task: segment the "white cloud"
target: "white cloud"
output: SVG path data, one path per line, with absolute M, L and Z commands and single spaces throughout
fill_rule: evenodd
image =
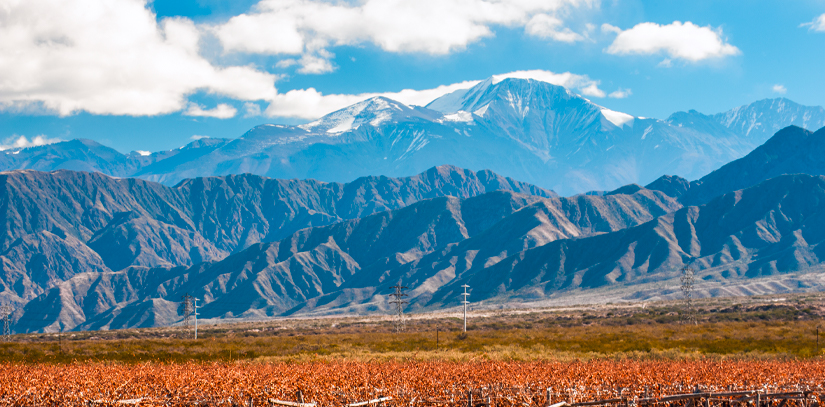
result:
M 205 30 L 216 34 L 226 51 L 297 56 L 278 62 L 279 67 L 297 66 L 299 73 L 323 73 L 333 71 L 331 46 L 373 44 L 389 52 L 416 52 L 439 55 L 458 50 L 479 39 L 493 35 L 493 27 L 524 27 L 526 34 L 566 42 L 578 41 L 582 37 L 565 27 L 560 17 L 572 7 L 593 7 L 599 0 L 421 0 L 415 3 L 399 0 L 365 0 L 359 3 L 328 3 L 317 0 L 263 0 L 251 13 L 234 17 L 222 25 L 199 27 L 186 18 L 168 18 L 158 22 L 144 0 L 76 0 L 69 2 L 46 0 L 6 1 L 0 7 L 0 109 L 20 111 L 44 109 L 63 115 L 84 111 L 94 114 L 129 115 L 154 115 L 178 112 L 189 116 L 227 118 L 237 116 L 237 109 L 223 102 L 210 110 L 187 100 L 197 91 L 241 101 L 269 103 L 264 115 L 273 116 L 315 118 L 377 94 L 324 95 L 312 88 L 279 93 L 274 84 L 280 77 L 251 66 L 218 66 L 201 55 L 201 40 Z M 558 74 L 546 71 L 519 71 L 507 75 L 519 75 L 562 85 L 588 96 L 605 97 L 596 80 L 568 73 Z M 423 105 L 441 95 L 476 84 L 475 80 L 421 90 L 410 89 L 380 94 L 408 104 Z M 256 103 L 245 103 L 245 117 L 261 114 L 261 106 Z
M 243 118 L 257 117 L 262 115 L 261 106 L 256 103 L 249 102 L 244 104 L 244 113 Z
M 701 27 L 689 22 L 684 23 L 676 21 L 668 25 L 662 25 L 648 22 L 639 24 L 627 30 L 617 32 L 617 36 L 611 45 L 606 49 L 607 53 L 620 55 L 637 54 L 666 54 L 669 59 L 680 59 L 691 62 L 696 62 L 708 59 L 740 54 L 740 50 L 724 40 L 720 29 L 715 30 L 709 26 Z M 603 25 L 602 30 L 608 32 L 616 32 L 615 26 Z
M 787 92 L 787 90 L 785 86 L 780 84 L 776 84 L 772 86 L 772 91 L 779 94 L 786 94 Z
M 226 119 L 234 117 L 237 113 L 237 109 L 230 105 L 226 104 L 218 104 L 214 109 L 205 109 L 201 106 L 194 103 L 190 103 L 188 109 L 182 114 L 186 116 L 203 117 L 209 117 L 213 118 Z
M 210 136 L 202 135 L 193 135 L 189 138 L 192 140 L 199 140 L 204 139 L 211 138 Z
M 153 13 L 146 8 L 146 0 L 78 0 L 70 1 L 26 0 L 3 2 L 0 10 L 0 107 L 11 109 L 39 105 L 63 115 L 84 111 L 95 114 L 134 115 L 155 115 L 180 111 L 186 107 L 188 95 L 200 91 L 242 100 L 272 99 L 277 92 L 274 83 L 277 76 L 248 66 L 219 67 L 212 64 L 199 54 L 200 31 L 191 20 L 180 18 L 165 19 L 158 24 Z
M 605 23 L 606 24 L 602 24 L 601 28 L 602 32 L 607 33 L 613 33 L 618 35 L 623 31 L 618 27 Z
M 332 54 L 324 50 L 320 50 L 318 55 L 308 54 L 303 56 L 296 62 L 301 66 L 296 72 L 307 74 L 319 74 L 328 73 L 334 71 L 334 67 L 330 61 Z
M 801 24 L 800 27 L 808 26 L 811 31 L 821 32 L 825 32 L 825 13 L 816 18 L 811 22 Z
M 631 89 L 623 89 L 622 88 L 610 93 L 607 97 L 621 99 L 629 97 L 632 93 Z
M 563 21 L 554 16 L 545 14 L 537 14 L 530 19 L 524 30 L 529 34 L 540 38 L 551 39 L 558 41 L 571 43 L 582 40 L 584 37 L 568 28 L 563 27 Z
M 0 151 L 32 147 L 62 142 L 63 140 L 56 138 L 48 138 L 43 135 L 36 136 L 30 140 L 26 137 L 22 135 L 15 135 L 3 140 L 0 144 Z
M 460 89 L 466 89 L 478 84 L 480 80 L 474 80 L 445 85 L 430 89 L 419 90 L 407 89 L 397 92 L 350 94 L 339 94 L 325 95 L 312 88 L 299 90 L 293 90 L 277 96 L 266 109 L 264 114 L 270 117 L 294 117 L 308 119 L 315 119 L 332 112 L 369 98 L 377 96 L 383 96 L 410 105 L 424 106 L 436 98 Z M 507 73 L 493 76 L 494 82 L 507 78 L 534 79 L 573 89 L 586 96 L 605 97 L 605 92 L 598 88 L 599 82 L 591 79 L 585 75 L 580 75 L 567 72 L 563 73 L 557 73 L 541 70 L 527 70 Z
M 582 36 L 565 27 L 560 15 L 572 8 L 597 6 L 599 0 L 416 0 L 365 0 L 354 4 L 345 2 L 327 2 L 319 0 L 261 0 L 251 12 L 234 17 L 225 23 L 216 25 L 212 29 L 226 52 L 235 52 L 277 55 L 302 55 L 311 57 L 301 63 L 303 73 L 326 72 L 332 68 L 331 64 L 320 64 L 319 59 L 329 59 L 330 55 L 319 52 L 331 46 L 373 44 L 388 52 L 419 53 L 442 55 L 463 49 L 473 42 L 494 35 L 493 27 L 523 27 L 529 35 L 566 42 L 581 40 Z

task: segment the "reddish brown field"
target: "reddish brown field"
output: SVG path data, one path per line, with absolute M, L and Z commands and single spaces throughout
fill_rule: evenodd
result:
M 0 364 L 0 405 L 113 405 L 119 401 L 141 399 L 139 405 L 249 405 L 250 401 L 257 406 L 268 405 L 268 399 L 295 401 L 300 389 L 306 402 L 316 402 L 321 406 L 338 406 L 383 396 L 392 396 L 394 406 L 467 405 L 468 389 L 482 402 L 489 395 L 495 406 L 545 406 L 547 388 L 552 388 L 552 401 L 578 402 L 597 399 L 642 397 L 646 392 L 651 396 L 690 392 L 697 387 L 704 391 L 755 389 L 778 391 L 812 390 L 817 398 L 825 383 L 825 360 L 714 361 L 633 361 L 592 360 L 571 362 L 537 361 L 533 362 L 477 361 L 466 362 L 426 361 L 255 363 L 114 364 L 110 363 L 42 364 Z

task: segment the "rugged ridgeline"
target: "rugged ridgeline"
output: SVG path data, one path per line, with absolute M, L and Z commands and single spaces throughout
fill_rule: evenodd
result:
M 3 223 L 0 237 L 1 299 L 20 305 L 44 293 L 49 288 L 78 274 L 117 271 L 131 266 L 154 267 L 190 266 L 201 262 L 218 260 L 260 242 L 277 241 L 307 227 L 327 225 L 409 205 L 421 200 L 448 195 L 465 198 L 497 190 L 507 190 L 539 197 L 554 197 L 553 192 L 496 175 L 489 171 L 474 172 L 442 165 L 411 178 L 365 177 L 348 184 L 326 183 L 310 180 L 280 180 L 248 175 L 192 179 L 173 187 L 136 179 L 117 179 L 97 173 L 62 171 L 51 172 L 17 171 L 0 174 L 0 217 Z
M 472 169 L 486 169 L 568 195 L 594 190 L 610 190 L 629 183 L 647 184 L 662 174 L 673 174 L 694 180 L 755 149 L 777 130 L 793 124 L 815 130 L 825 125 L 825 109 L 802 106 L 785 99 L 765 100 L 715 115 L 706 115 L 693 111 L 676 113 L 666 120 L 642 118 L 606 109 L 564 88 L 540 81 L 520 79 L 491 78 L 470 89 L 447 94 L 424 107 L 412 107 L 378 96 L 330 114 L 314 122 L 302 126 L 260 125 L 236 139 L 200 139 L 179 149 L 143 155 L 138 153 L 124 155 L 86 139 L 0 153 L 0 169 L 75 170 L 98 171 L 115 176 L 130 176 L 172 185 L 189 178 L 249 173 L 284 179 L 293 178 L 345 182 L 367 175 L 407 176 L 437 165 L 449 164 Z
M 670 196 L 678 198 L 684 205 L 698 205 L 706 203 L 716 197 L 725 193 L 753 186 L 771 178 L 787 174 L 825 175 L 825 128 L 812 132 L 793 125 L 779 131 L 764 144 L 742 158 L 729 163 L 698 180 L 690 182 L 678 176 L 664 176 L 649 184 L 646 188 L 665 192 Z
M 385 308 L 386 287 L 409 276 L 401 270 L 411 264 L 420 264 L 427 257 L 462 249 L 462 257 L 443 260 L 455 267 L 465 264 L 489 265 L 527 249 L 558 239 L 589 236 L 639 224 L 680 208 L 675 200 L 658 191 L 640 190 L 631 195 L 619 194 L 600 197 L 546 198 L 507 191 L 492 192 L 465 199 L 446 197 L 424 200 L 405 207 L 331 225 L 300 230 L 277 242 L 255 244 L 220 261 L 175 268 L 155 268 L 133 267 L 117 272 L 94 272 L 79 274 L 55 285 L 25 305 L 15 329 L 22 331 L 51 330 L 60 322 L 65 326 L 90 329 L 164 325 L 181 320 L 176 307 L 181 295 L 189 293 L 203 299 L 204 305 L 200 312 L 203 318 L 252 317 L 310 313 L 338 307 L 345 311 L 369 312 Z M 441 270 L 415 284 L 414 299 L 420 307 L 431 303 L 423 299 L 450 288 L 456 281 L 455 270 Z
M 204 300 L 203 318 L 254 318 L 282 315 L 317 315 L 333 313 L 386 311 L 389 287 L 400 280 L 410 287 L 410 309 L 426 310 L 455 304 L 462 283 L 472 285 L 474 301 L 539 301 L 564 292 L 634 286 L 677 279 L 680 267 L 691 263 L 702 282 L 726 282 L 716 290 L 716 295 L 737 291 L 734 283 L 748 278 L 772 276 L 819 264 L 825 253 L 820 244 L 825 238 L 825 177 L 796 174 L 772 178 L 753 187 L 720 196 L 701 206 L 682 207 L 664 193 L 636 187 L 634 193 L 549 199 L 504 192 L 494 192 L 463 200 L 451 197 L 424 200 L 410 206 L 328 226 L 304 229 L 281 241 L 256 244 L 221 261 L 169 269 L 134 267 L 118 272 L 93 272 L 72 276 L 26 304 L 15 328 L 19 331 L 52 330 L 58 322 L 77 329 L 93 329 L 164 325 L 178 322 L 177 301 L 186 292 Z M 638 298 L 662 294 L 638 292 Z
M 817 264 L 825 253 L 819 245 L 825 237 L 821 227 L 825 224 L 825 181 L 822 177 L 797 174 L 778 177 L 744 190 L 723 195 L 700 207 L 688 207 L 638 226 L 611 233 L 584 239 L 558 241 L 530 250 L 498 263 L 492 267 L 481 269 L 467 278 L 468 284 L 489 289 L 503 289 L 510 293 L 528 289 L 546 293 L 559 289 L 603 287 L 618 284 L 637 284 L 677 277 L 681 266 L 689 264 L 699 269 L 699 277 L 704 281 L 724 281 L 741 277 L 758 277 L 793 271 Z

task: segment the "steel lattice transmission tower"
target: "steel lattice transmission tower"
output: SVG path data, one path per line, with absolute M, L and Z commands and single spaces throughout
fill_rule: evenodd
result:
M 193 301 L 193 297 L 187 293 L 182 296 L 182 302 L 183 318 L 186 330 L 189 330 L 190 323 L 190 319 L 191 319 L 194 313 Z
M 3 305 L 0 309 L 0 316 L 2 316 L 3 322 L 3 341 L 9 341 L 11 333 L 10 326 L 11 328 L 11 315 L 14 310 L 12 306 L 8 305 Z
M 389 302 L 395 305 L 395 316 L 396 332 L 400 332 L 404 330 L 405 326 L 405 321 L 403 315 L 403 306 L 409 302 L 402 298 L 409 296 L 403 291 L 409 288 L 409 287 L 401 285 L 400 281 L 397 285 L 390 287 L 395 291 L 389 295 L 394 298 Z
M 693 294 L 695 278 L 695 272 L 689 265 L 685 265 L 681 270 L 681 289 L 684 301 L 684 314 L 683 319 L 685 323 L 695 322 L 693 298 Z

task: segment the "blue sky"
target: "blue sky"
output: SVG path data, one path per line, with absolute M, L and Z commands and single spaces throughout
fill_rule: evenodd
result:
M 825 87 L 820 68 L 825 60 L 825 1 L 781 1 L 489 0 L 371 0 L 340 2 L 309 0 L 217 1 L 212 0 L 76 0 L 54 3 L 44 0 L 11 3 L 0 16 L 0 122 L 0 145 L 9 146 L 82 138 L 93 139 L 122 151 L 174 149 L 199 136 L 235 138 L 258 123 L 300 123 L 373 94 L 387 94 L 407 103 L 422 104 L 441 93 L 496 74 L 516 72 L 565 85 L 601 105 L 637 116 L 665 118 L 675 111 L 693 109 L 712 114 L 765 98 L 786 97 L 804 105 L 825 105 Z

